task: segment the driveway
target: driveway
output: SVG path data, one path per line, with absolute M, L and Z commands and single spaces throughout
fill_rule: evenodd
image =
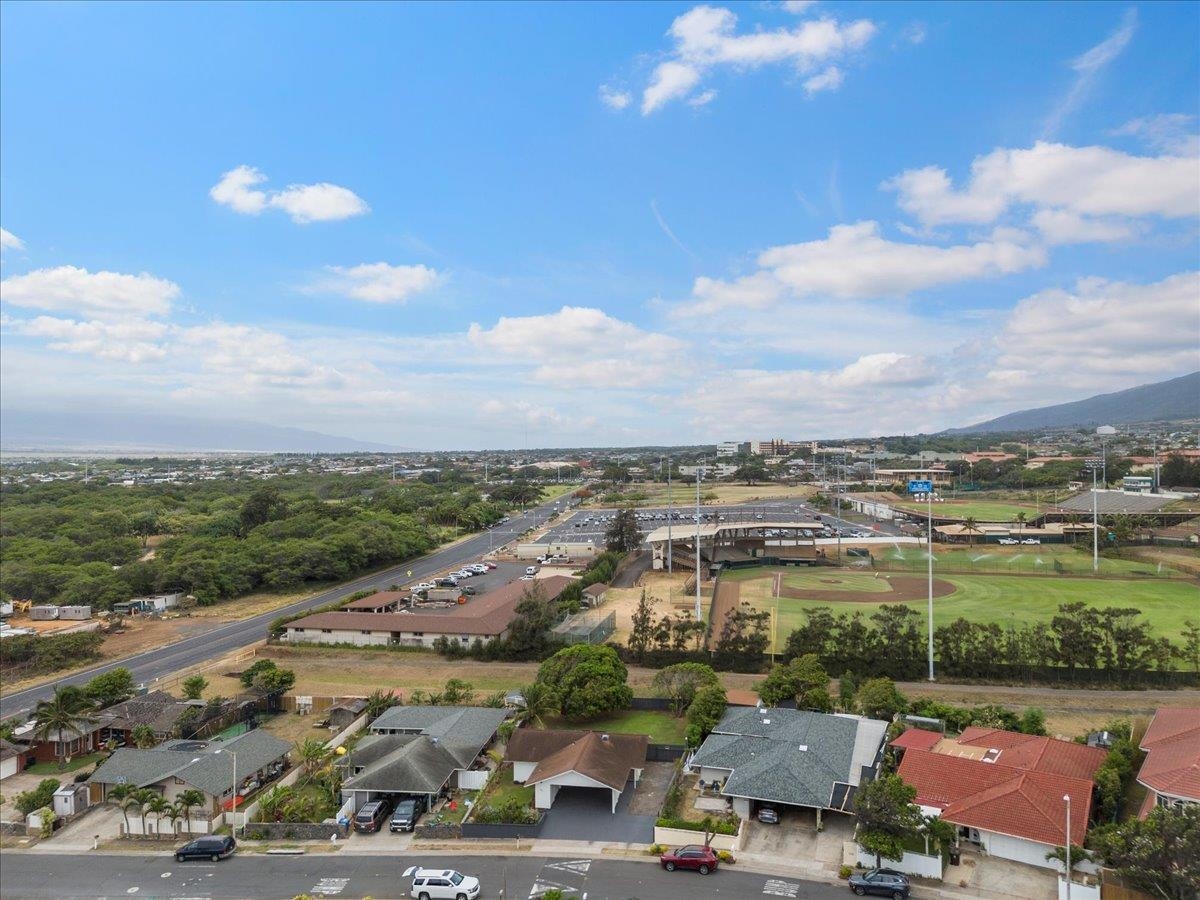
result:
M 67 778 L 60 775 L 36 775 L 23 772 L 11 776 L 0 782 L 0 793 L 3 797 L 3 804 L 0 808 L 0 821 L 11 822 L 24 822 L 24 817 L 16 808 L 15 801 L 18 794 L 36 789 L 42 780 L 48 777 L 55 777 L 61 782 L 69 782 L 69 772 Z
M 97 840 L 102 843 L 120 838 L 124 819 L 121 809 L 112 804 L 103 804 L 92 807 L 79 817 L 54 833 L 53 837 L 48 840 L 40 842 L 31 849 L 35 851 L 58 853 L 78 853 L 92 850 Z M 164 853 L 175 846 L 175 841 L 165 839 L 161 844 Z
M 853 824 L 850 817 L 828 812 L 823 813 L 823 831 L 817 832 L 815 811 L 809 809 L 777 805 L 776 809 L 780 812 L 780 822 L 777 826 L 763 824 L 751 819 L 742 853 L 803 863 L 813 863 L 822 868 L 836 869 L 841 864 L 843 843 L 853 837 Z
M 654 824 L 658 815 L 634 815 L 629 809 L 633 792 L 631 781 L 622 793 L 615 813 L 611 812 L 611 793 L 606 789 L 566 786 L 560 789 L 548 813 L 538 838 L 544 840 L 579 840 L 601 842 L 652 843 L 654 836 Z
M 967 851 L 962 853 L 960 866 L 948 866 L 945 871 L 944 880 L 946 885 L 961 886 L 980 892 L 988 891 L 1028 900 L 1055 896 L 1057 876 L 1052 870 L 989 856 L 981 853 Z

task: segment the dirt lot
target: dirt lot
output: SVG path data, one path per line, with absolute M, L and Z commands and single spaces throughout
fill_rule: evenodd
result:
M 648 571 L 640 578 L 637 586 L 629 588 L 610 588 L 606 593 L 602 610 L 616 612 L 616 629 L 614 640 L 621 643 L 627 638 L 632 626 L 631 620 L 644 588 L 649 599 L 655 601 L 655 618 L 677 611 L 694 609 L 694 594 L 684 592 L 684 585 L 688 578 L 688 573 L 682 571 L 671 576 L 664 572 Z M 711 589 L 702 585 L 702 605 L 707 606 L 711 597 Z

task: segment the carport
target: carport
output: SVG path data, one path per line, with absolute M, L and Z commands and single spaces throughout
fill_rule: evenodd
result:
M 550 809 L 562 788 L 588 789 L 589 792 L 604 791 L 611 795 L 611 813 L 615 813 L 623 790 L 611 787 L 578 772 L 570 771 L 535 782 L 526 782 L 535 788 L 535 807 L 539 809 Z M 570 793 L 582 794 L 581 789 Z
M 648 738 L 644 735 L 628 735 L 575 731 L 542 731 L 526 728 L 515 732 L 509 741 L 506 756 L 513 765 L 513 781 L 535 788 L 535 808 L 549 810 L 563 788 L 595 795 L 606 792 L 610 814 L 615 814 L 627 784 L 636 787 L 644 765 Z

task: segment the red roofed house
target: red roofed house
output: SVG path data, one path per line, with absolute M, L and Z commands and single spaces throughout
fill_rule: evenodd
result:
M 1071 798 L 1070 831 L 1073 844 L 1084 844 L 1093 791 L 1092 775 L 1105 759 L 1106 751 L 1060 740 L 972 726 L 956 739 L 911 728 L 892 743 L 905 752 L 897 773 L 917 790 L 916 801 L 927 815 L 935 815 L 958 826 L 960 840 L 978 845 L 987 854 L 1045 868 L 1055 868 L 1057 863 L 1045 859 L 1046 854 L 1066 842 L 1067 810 L 1064 795 Z
M 1139 746 L 1147 754 L 1136 779 L 1150 791 L 1140 814 L 1143 819 L 1154 806 L 1181 806 L 1186 803 L 1200 803 L 1200 707 L 1185 708 L 1162 708 L 1157 711 Z

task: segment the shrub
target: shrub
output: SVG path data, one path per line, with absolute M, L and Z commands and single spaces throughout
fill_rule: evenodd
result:
M 660 817 L 656 822 L 657 827 L 691 831 L 704 833 L 705 828 L 703 823 L 676 818 Z M 712 823 L 711 833 L 725 835 L 736 835 L 739 827 L 736 821 L 723 820 Z M 736 819 L 736 815 L 731 818 Z
M 22 815 L 26 816 L 40 809 L 51 805 L 54 792 L 59 788 L 61 783 L 56 779 L 48 778 L 41 781 L 38 786 L 33 790 L 20 793 L 15 797 L 15 805 Z
M 722 862 L 728 864 L 734 864 L 736 861 L 732 853 L 726 850 L 720 850 L 717 854 L 718 859 Z
M 840 865 L 838 872 L 838 876 L 840 879 L 847 880 L 852 873 L 851 867 L 847 865 Z
M 659 856 L 668 851 L 668 849 L 665 845 L 654 843 L 648 848 L 648 854 L 654 856 Z

